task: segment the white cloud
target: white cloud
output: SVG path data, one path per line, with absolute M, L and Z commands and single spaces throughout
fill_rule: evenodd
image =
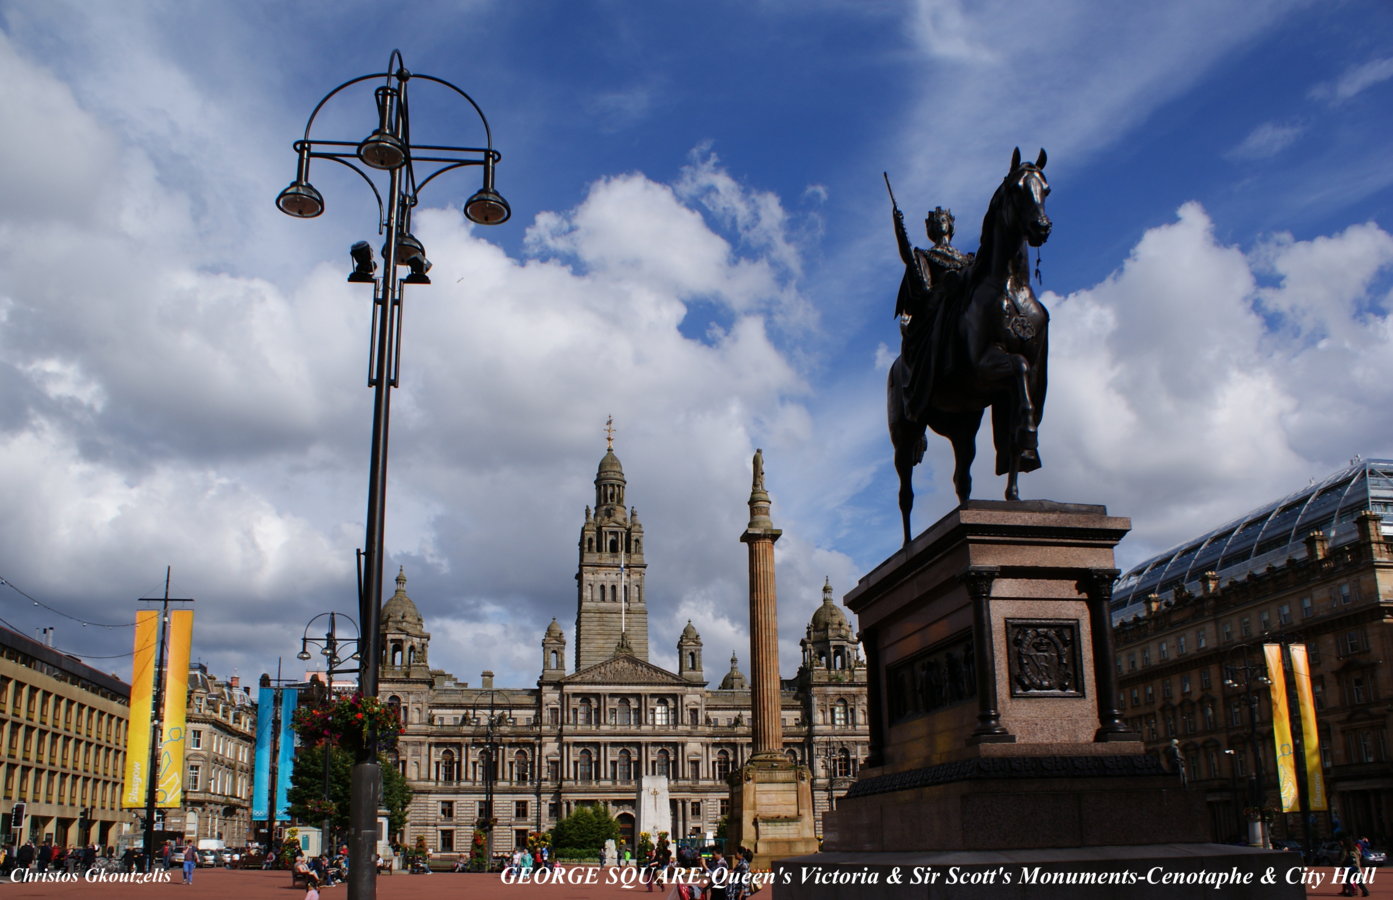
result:
M 1384 425 L 1393 390 L 1378 374 L 1393 351 L 1393 326 L 1388 299 L 1378 286 L 1393 265 L 1393 237 L 1371 223 L 1303 242 L 1279 235 L 1249 253 L 1218 243 L 1205 210 L 1192 203 L 1181 208 L 1175 222 L 1148 230 L 1123 267 L 1098 286 L 1063 297 L 1047 297 L 1052 310 L 1050 397 L 1041 439 L 1046 468 L 1023 483 L 1031 495 L 1108 502 L 1115 514 L 1132 515 L 1138 530 L 1126 554 L 1132 559 L 1197 534 L 1337 467 L 1353 454 L 1389 455 L 1393 440 Z M 1255 273 L 1275 273 L 1280 280 L 1275 287 L 1259 287 Z M 1275 331 L 1266 315 L 1280 318 Z
M 1337 80 L 1316 85 L 1310 92 L 1312 97 L 1337 104 L 1347 101 L 1371 87 L 1393 78 L 1393 56 L 1371 60 L 1349 67 Z
M 1228 158 L 1235 160 L 1254 160 L 1272 157 L 1289 147 L 1304 131 L 1304 127 L 1294 123 L 1267 122 L 1258 126 L 1239 143 L 1225 154 Z

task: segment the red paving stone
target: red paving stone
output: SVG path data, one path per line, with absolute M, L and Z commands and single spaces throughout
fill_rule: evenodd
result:
M 70 882 L 60 883 L 0 883 L 0 900 L 31 898 L 42 900 L 143 900 L 156 897 L 175 898 L 185 895 L 203 900 L 302 900 L 304 889 L 291 887 L 289 873 L 281 871 L 198 869 L 192 887 L 180 885 L 180 870 L 170 870 L 170 883 L 144 884 Z M 440 873 L 427 876 L 398 874 L 378 878 L 376 896 L 381 900 L 455 900 L 618 900 L 623 897 L 668 900 L 672 890 L 647 892 L 643 886 L 627 889 L 618 884 L 606 884 L 607 874 L 597 875 L 598 884 L 504 885 L 498 875 Z M 1374 870 L 1370 897 L 1393 900 L 1393 869 Z M 1340 887 L 1331 883 L 1332 869 L 1323 867 L 1309 870 L 1322 876 L 1322 886 L 1308 889 L 1307 898 L 1340 896 Z M 321 900 L 347 900 L 346 888 L 341 885 L 321 890 Z M 773 900 L 774 891 L 768 887 L 757 895 L 757 900 Z M 1196 889 L 1194 897 L 1218 897 L 1212 889 Z M 593 867 L 578 867 L 579 871 L 599 872 Z M 993 892 L 984 888 L 983 899 L 988 900 Z M 1175 897 L 1184 898 L 1184 890 L 1177 890 Z M 874 889 L 866 890 L 867 897 L 874 897 Z

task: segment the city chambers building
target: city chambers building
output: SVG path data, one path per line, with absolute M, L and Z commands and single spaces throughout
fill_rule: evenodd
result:
M 1349 467 L 1151 559 L 1122 576 L 1115 590 L 1112 608 L 1121 709 L 1148 748 L 1205 795 L 1210 811 L 1212 838 L 1225 841 L 1242 833 L 1251 810 L 1278 808 L 1271 697 L 1261 645 L 1298 641 L 1308 648 L 1321 761 L 1330 810 L 1316 814 L 1316 837 L 1325 838 L 1341 827 L 1384 846 L 1393 832 L 1393 768 L 1388 763 L 1393 727 L 1393 643 L 1393 460 L 1355 460 Z M 1273 838 L 1302 837 L 1299 813 L 1274 815 Z
M 539 638 L 539 678 L 533 687 L 496 687 L 488 670 L 477 688 L 429 665 L 429 633 L 402 574 L 382 613 L 383 662 L 378 694 L 400 709 L 406 727 L 391 758 L 415 792 L 403 841 L 410 847 L 420 835 L 434 851 L 465 852 L 477 822 L 493 818 L 495 853 L 522 846 L 531 832 L 546 831 L 582 805 L 601 805 L 617 818 L 628 844 L 635 847 L 638 779 L 643 775 L 667 776 L 673 837 L 711 837 L 728 810 L 727 776 L 743 764 L 752 751 L 750 688 L 733 655 L 727 671 L 707 672 L 699 630 L 689 621 L 669 656 L 676 668 L 650 652 L 644 528 L 626 502 L 626 478 L 611 446 L 601 461 L 595 481 L 595 506 L 586 508 L 580 534 L 575 628 L 569 653 L 566 631 L 554 618 Z M 811 770 L 819 817 L 851 783 L 867 747 L 866 668 L 847 617 L 834 603 L 829 583 L 806 628 L 802 664 L 794 678 L 781 680 L 785 753 Z

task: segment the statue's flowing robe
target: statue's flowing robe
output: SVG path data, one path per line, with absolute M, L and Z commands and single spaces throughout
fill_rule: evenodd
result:
M 967 301 L 971 256 L 949 248 L 934 247 L 928 250 L 914 248 L 914 264 L 906 266 L 897 297 L 896 314 L 911 317 L 903 332 L 901 358 L 908 372 L 908 381 L 904 396 L 904 412 L 909 421 L 925 423 L 936 381 L 952 368 L 955 354 L 959 352 L 958 325 Z

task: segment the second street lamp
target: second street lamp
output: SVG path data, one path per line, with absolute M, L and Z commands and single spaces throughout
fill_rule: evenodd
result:
M 337 622 L 338 614 L 333 612 L 319 614 L 309 621 L 302 636 L 302 649 L 297 655 L 297 660 L 306 661 L 312 659 L 311 646 L 316 648 L 325 661 L 326 671 L 325 699 L 331 706 L 334 701 L 334 675 L 358 670 L 360 635 L 341 639 L 338 635 Z M 325 740 L 321 745 L 323 769 L 322 800 L 325 808 L 322 821 L 321 852 L 327 851 L 332 854 L 335 844 L 332 838 L 331 819 L 329 815 L 330 791 L 330 772 L 331 744 Z M 322 640 L 309 637 L 310 628 L 326 615 L 329 619 L 328 629 Z M 357 625 L 349 616 L 342 616 L 347 621 L 353 625 L 356 633 Z
M 360 690 L 364 697 L 376 697 L 381 652 L 380 643 L 390 391 L 399 381 L 400 333 L 404 284 L 429 284 L 424 248 L 410 234 L 410 213 L 418 204 L 420 191 L 440 174 L 464 167 L 483 167 L 483 185 L 463 204 L 464 215 L 477 224 L 498 225 L 510 218 L 510 208 L 494 187 L 494 170 L 502 155 L 493 148 L 488 121 L 474 99 L 445 79 L 408 72 L 399 51 L 392 51 L 387 72 L 361 76 L 345 82 L 321 99 L 311 113 L 302 139 L 294 143 L 297 159 L 296 179 L 276 198 L 277 207 L 297 219 L 319 217 L 325 206 L 322 194 L 308 181 L 311 159 L 330 160 L 355 171 L 368 185 L 379 203 L 378 231 L 385 236 L 382 276 L 376 278 L 370 249 L 354 244 L 352 282 L 374 284 L 374 314 L 368 385 L 374 391 L 373 416 L 365 539 L 359 576 Z M 371 900 L 375 897 L 377 825 L 382 786 L 375 735 L 368 736 L 354 763 L 350 801 L 350 860 L 348 890 L 349 900 Z M 483 129 L 484 147 L 413 144 L 407 86 L 413 80 L 443 87 L 465 101 L 477 115 Z M 312 137 L 316 117 L 329 101 L 348 89 L 372 81 L 382 82 L 373 93 L 376 117 L 367 138 L 351 141 Z M 386 173 L 385 195 L 374 179 L 374 173 Z M 398 279 L 398 266 L 410 266 L 409 276 Z

